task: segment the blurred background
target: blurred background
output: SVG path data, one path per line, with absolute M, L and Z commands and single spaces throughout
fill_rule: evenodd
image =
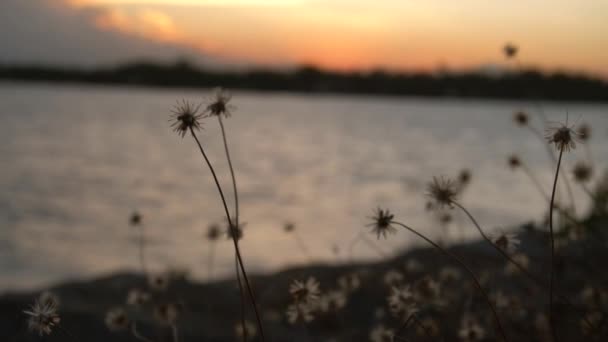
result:
M 2 0 L 0 6 L 0 291 L 41 287 L 61 281 L 138 268 L 137 232 L 128 222 L 132 212 L 140 212 L 146 232 L 147 256 L 152 269 L 186 268 L 198 279 L 209 279 L 206 265 L 210 243 L 206 238 L 207 227 L 215 222 L 225 227 L 222 208 L 209 173 L 190 137 L 182 139 L 170 129 L 169 114 L 178 99 L 202 103 L 212 100 L 211 86 L 226 86 L 232 94 L 233 116 L 225 121 L 241 198 L 241 221 L 245 222 L 243 248 L 248 268 L 262 273 L 313 261 L 333 263 L 380 258 L 379 252 L 362 243 L 349 252 L 350 241 L 363 231 L 376 206 L 389 207 L 402 220 L 446 242 L 477 237 L 466 221 L 458 216 L 445 228 L 425 208 L 425 186 L 435 174 L 456 177 L 463 168 L 470 171 L 473 179 L 462 200 L 488 229 L 506 228 L 542 218 L 548 205 L 524 173 L 509 170 L 506 157 L 516 152 L 549 192 L 554 169 L 543 145 L 532 133 L 513 124 L 514 111 L 528 111 L 535 126 L 542 129 L 541 114 L 551 121 L 587 123 L 594 129 L 590 156 L 582 148 L 566 156 L 563 177 L 570 177 L 574 162 L 591 157 L 597 170 L 603 170 L 608 156 L 608 63 L 608 1 L 583 2 L 538 0 L 524 2 L 353 0 Z M 217 121 L 208 119 L 200 136 L 229 196 L 230 180 Z M 214 277 L 232 276 L 234 261 L 230 240 L 218 242 Z M 415 243 L 402 233 L 378 244 L 387 256 Z M 588 196 L 575 187 L 579 213 L 586 211 Z M 505 44 L 519 50 L 510 59 L 502 52 Z M 295 224 L 295 233 L 284 232 L 285 223 Z

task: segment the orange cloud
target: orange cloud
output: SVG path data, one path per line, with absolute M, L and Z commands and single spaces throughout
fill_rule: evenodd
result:
M 132 14 L 116 9 L 108 9 L 96 17 L 94 22 L 97 27 L 108 30 L 116 30 L 125 33 L 140 36 L 149 39 L 162 42 L 183 43 L 186 39 L 185 35 L 176 27 L 172 18 L 158 11 L 148 9 L 140 10 Z

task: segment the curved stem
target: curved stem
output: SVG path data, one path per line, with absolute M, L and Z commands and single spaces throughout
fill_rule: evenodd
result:
M 245 303 L 244 299 L 245 295 L 243 292 L 243 284 L 242 284 L 240 272 L 238 264 L 238 260 L 235 254 L 235 267 L 236 275 L 238 286 L 240 298 L 240 302 L 241 308 L 240 306 L 241 320 L 241 325 L 243 333 L 242 337 L 244 342 L 246 342 L 248 338 L 248 334 L 247 327 L 245 321 Z
M 498 331 L 504 341 L 508 341 L 507 337 L 497 313 L 495 308 L 486 292 L 483 288 L 474 272 L 457 256 L 453 253 L 443 248 L 433 241 L 425 236 L 414 229 L 402 223 L 395 221 L 391 222 L 402 227 L 421 238 L 431 245 L 436 249 L 454 261 L 455 261 L 463 268 L 464 268 L 474 282 L 481 295 L 483 296 L 492 312 L 494 318 L 497 325 Z
M 237 227 L 234 226 L 228 209 L 224 194 L 217 178 L 215 171 L 193 129 L 190 127 L 190 131 L 198 146 L 200 151 L 204 158 L 211 172 L 222 201 L 228 223 L 232 233 L 232 238 L 236 254 L 243 276 L 255 314 L 262 341 L 265 341 L 265 337 L 261 317 L 258 310 L 254 294 L 245 269 L 237 239 Z
M 537 129 L 530 125 L 527 125 L 530 129 L 539 139 L 543 145 L 546 149 L 554 165 L 558 163 L 554 153 L 549 144 L 547 144 L 543 136 Z M 576 212 L 575 202 L 573 192 L 570 183 L 567 178 L 562 178 L 562 185 L 565 186 L 573 211 Z
M 563 155 L 563 149 L 560 149 L 555 175 L 552 192 L 550 204 L 549 215 L 549 225 L 550 231 L 551 249 L 550 272 L 550 287 L 549 310 L 549 315 L 553 338 L 556 341 L 558 341 L 556 332 L 555 323 L 555 319 L 553 311 L 554 297 L 554 283 L 555 271 L 554 267 L 555 261 L 555 243 L 554 239 L 553 218 L 553 208 L 556 190 L 557 183 L 559 175 L 560 168 Z
M 469 218 L 471 220 L 482 237 L 509 262 L 518 268 L 519 271 L 533 281 L 540 287 L 545 289 L 550 286 L 546 284 L 546 281 L 541 279 L 535 275 L 530 272 L 527 268 L 523 266 L 514 259 L 507 253 L 491 241 L 483 231 L 481 227 L 471 213 L 463 206 L 457 202 L 452 202 L 452 204 L 456 206 L 462 210 Z M 566 297 L 562 295 L 558 295 L 559 299 L 565 304 L 571 308 L 576 309 L 576 306 Z M 580 316 L 587 325 L 591 326 L 591 323 L 585 315 Z
M 227 138 L 223 122 L 221 115 L 218 115 L 218 120 L 221 130 L 224 148 L 231 176 L 233 188 L 233 193 L 235 204 L 235 223 L 238 230 L 239 226 L 239 217 L 240 219 L 239 210 L 239 199 L 238 195 L 236 179 L 227 141 Z M 241 297 L 241 321 L 243 332 L 243 341 L 247 341 L 247 331 L 245 321 L 245 315 L 244 296 L 240 273 L 238 266 L 238 260 L 235 256 L 236 275 L 239 287 L 239 293 Z

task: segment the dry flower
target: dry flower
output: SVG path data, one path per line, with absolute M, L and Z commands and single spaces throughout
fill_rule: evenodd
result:
M 310 303 L 315 301 L 319 298 L 320 294 L 319 283 L 314 277 L 310 277 L 304 282 L 298 280 L 294 280 L 290 286 L 289 292 L 297 303 Z
M 579 133 L 573 130 L 573 128 L 562 124 L 553 126 L 547 129 L 546 134 L 546 138 L 549 144 L 554 144 L 558 151 L 568 152 L 576 148 L 576 142 L 580 140 Z
M 585 183 L 589 181 L 592 177 L 593 173 L 593 170 L 591 166 L 584 162 L 579 162 L 574 165 L 573 172 L 574 178 L 577 182 L 581 183 Z
M 122 308 L 113 308 L 106 313 L 105 319 L 105 323 L 108 328 L 112 331 L 120 331 L 125 330 L 130 326 L 130 321 L 125 310 Z
M 220 87 L 214 88 L 214 98 L 212 102 L 206 107 L 206 111 L 209 116 L 220 116 L 222 115 L 227 118 L 231 116 L 231 112 L 233 108 L 229 103 L 231 99 L 231 95 L 227 91 Z
M 201 127 L 200 120 L 203 116 L 198 112 L 201 105 L 195 106 L 187 101 L 183 100 L 180 102 L 178 102 L 172 111 L 171 117 L 173 130 L 179 134 L 183 138 L 188 131 L 189 130 L 194 129 L 199 130 Z
M 506 43 L 503 48 L 503 52 L 506 58 L 511 59 L 509 58 L 514 58 L 517 54 L 518 50 L 518 47 L 515 45 L 511 43 Z
M 382 237 L 386 238 L 387 234 L 393 234 L 397 232 L 397 228 L 393 227 L 392 222 L 395 216 L 387 210 L 376 208 L 375 215 L 370 218 L 374 221 L 366 226 L 368 227 L 372 227 L 372 232 L 376 234 L 378 239 L 382 236 Z
M 40 336 L 52 334 L 52 329 L 60 323 L 60 318 L 57 312 L 58 308 L 57 302 L 43 298 L 38 298 L 30 308 L 31 309 L 22 311 L 28 316 L 28 329 L 33 332 L 37 332 Z
M 434 177 L 432 182 L 428 185 L 427 189 L 428 189 L 427 193 L 440 209 L 446 206 L 451 207 L 453 203 L 456 199 L 458 193 L 456 185 L 452 180 L 442 177 Z

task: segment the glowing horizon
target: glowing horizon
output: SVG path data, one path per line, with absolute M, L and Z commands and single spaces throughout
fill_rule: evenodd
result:
M 400 70 L 411 69 L 428 70 L 444 67 L 459 69 L 505 63 L 499 51 L 502 45 L 510 40 L 522 48 L 522 63 L 545 69 L 561 69 L 589 72 L 608 76 L 608 39 L 602 32 L 608 32 L 608 24 L 600 13 L 608 11 L 608 4 L 572 4 L 565 0 L 537 0 L 524 4 L 495 5 L 481 0 L 464 0 L 459 6 L 432 0 L 424 3 L 392 0 L 378 0 L 372 5 L 362 0 L 131 0 L 65 0 L 77 8 L 94 8 L 100 11 L 92 23 L 100 28 L 139 36 L 151 40 L 179 44 L 221 58 L 240 60 L 254 64 L 273 65 L 313 64 L 322 68 L 340 70 L 382 68 Z

